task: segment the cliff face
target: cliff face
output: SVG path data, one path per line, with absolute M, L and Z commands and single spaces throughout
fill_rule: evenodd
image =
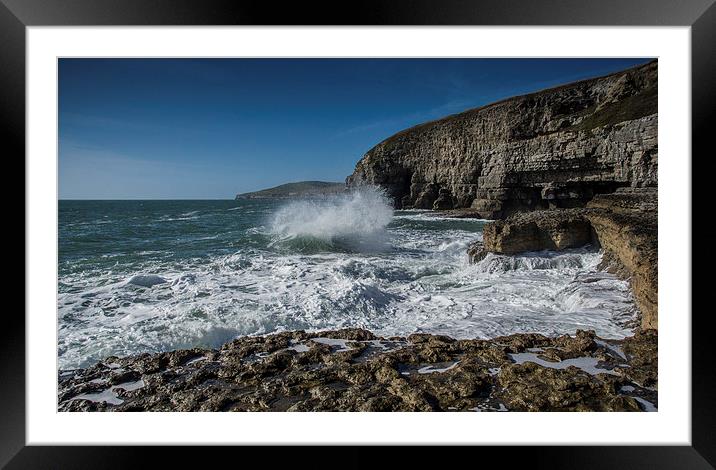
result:
M 616 194 L 601 195 L 589 203 L 588 207 L 592 209 L 587 216 L 598 238 L 599 243 L 604 251 L 603 267 L 610 271 L 630 280 L 631 285 L 637 305 L 642 316 L 641 324 L 643 329 L 658 328 L 658 219 L 656 191 L 639 190 L 629 194 Z
M 347 180 L 347 185 L 375 184 L 385 188 L 398 208 L 446 209 L 471 207 L 485 218 L 502 218 L 516 211 L 562 207 L 581 207 L 596 194 L 613 192 L 617 187 L 649 187 L 657 185 L 657 62 L 650 63 L 608 76 L 578 82 L 524 96 L 509 99 L 404 130 L 380 143 L 365 154 Z

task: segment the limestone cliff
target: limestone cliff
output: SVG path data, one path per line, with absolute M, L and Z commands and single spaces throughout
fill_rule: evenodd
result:
M 581 207 L 596 194 L 613 192 L 617 187 L 649 187 L 657 185 L 657 61 L 603 77 L 578 82 L 502 101 L 424 124 L 399 132 L 368 151 L 358 163 L 353 174 L 347 178 L 348 185 L 375 184 L 384 187 L 398 208 L 452 209 L 471 207 L 483 218 L 502 218 L 516 211 L 560 207 Z

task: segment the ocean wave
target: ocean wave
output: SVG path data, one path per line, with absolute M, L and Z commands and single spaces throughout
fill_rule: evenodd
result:
M 422 222 L 428 221 L 433 222 L 454 222 L 468 224 L 484 224 L 492 221 L 488 219 L 470 218 L 460 218 L 443 215 L 435 214 L 435 212 L 430 210 L 410 210 L 408 211 L 395 211 L 395 217 L 399 220 L 406 220 Z
M 535 270 L 555 270 L 559 271 L 580 269 L 595 266 L 600 256 L 597 252 L 586 249 L 563 252 L 533 252 L 520 254 L 519 256 L 510 256 L 490 253 L 475 265 L 475 269 L 481 272 L 493 274 L 522 270 L 530 271 Z

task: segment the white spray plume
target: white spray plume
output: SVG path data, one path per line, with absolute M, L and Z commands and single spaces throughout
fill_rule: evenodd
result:
M 291 202 L 277 211 L 271 223 L 271 232 L 283 238 L 312 237 L 331 242 L 337 238 L 377 238 L 383 235 L 392 218 L 393 210 L 388 198 L 379 187 L 364 186 L 346 194 L 327 197 L 326 199 Z

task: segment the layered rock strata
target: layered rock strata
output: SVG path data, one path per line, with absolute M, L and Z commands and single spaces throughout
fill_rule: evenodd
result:
M 483 229 L 483 241 L 473 244 L 468 251 L 471 261 L 478 262 L 489 252 L 510 255 L 526 251 L 557 250 L 580 247 L 589 244 L 604 250 L 603 268 L 630 280 L 636 303 L 641 315 L 641 328 L 646 329 L 658 328 L 658 241 L 657 218 L 657 190 L 650 189 L 621 189 L 612 194 L 598 195 L 585 208 L 542 211 L 516 214 L 504 220 L 491 222 Z
M 59 372 L 59 411 L 655 411 L 657 406 L 657 337 L 655 332 L 645 332 L 620 341 L 599 339 L 592 332 L 578 331 L 576 335 L 551 338 L 536 334 L 519 334 L 487 340 L 456 340 L 442 336 L 416 334 L 406 337 L 380 338 L 365 330 L 349 329 L 316 333 L 293 331 L 261 337 L 244 337 L 228 343 L 218 350 L 194 349 L 121 358 L 111 357 L 86 369 Z
M 399 208 L 445 209 L 472 208 L 480 218 L 502 218 L 517 211 L 583 206 L 597 194 L 609 193 L 620 187 L 653 187 L 657 185 L 657 65 L 655 61 L 622 72 L 509 99 L 407 129 L 381 142 L 365 154 L 347 180 L 349 186 L 371 184 L 383 187 Z

